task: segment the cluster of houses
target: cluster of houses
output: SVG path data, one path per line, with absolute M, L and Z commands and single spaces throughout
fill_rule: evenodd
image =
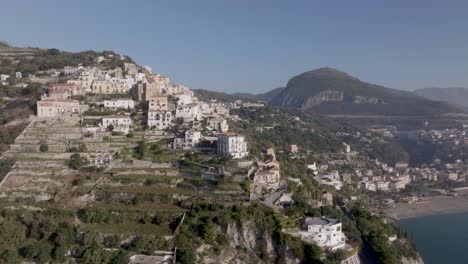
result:
M 393 167 L 386 164 L 386 163 L 375 160 L 375 165 L 377 165 L 379 169 L 377 170 L 368 169 L 364 170 L 356 170 L 356 174 L 360 179 L 361 186 L 365 189 L 371 191 L 398 191 L 405 188 L 411 181 L 410 174 L 410 169 L 407 163 L 398 163 Z
M 101 100 L 97 105 L 117 114 L 97 116 L 98 126 L 84 123 L 83 129 L 88 133 L 107 132 L 116 132 L 127 134 L 138 128 L 145 128 L 147 132 L 171 137 L 169 148 L 175 150 L 200 150 L 211 147 L 219 156 L 236 161 L 239 167 L 245 166 L 249 168 L 247 177 L 251 180 L 251 191 L 254 196 L 279 208 L 285 208 L 293 204 L 292 193 L 288 191 L 287 182 L 281 176 L 281 164 L 276 158 L 275 150 L 271 148 L 266 150 L 263 160 L 250 161 L 248 143 L 244 135 L 229 131 L 228 120 L 238 118 L 230 115 L 230 109 L 245 107 L 263 107 L 263 103 L 255 103 L 239 101 L 231 103 L 222 103 L 214 100 L 208 101 L 199 100 L 191 89 L 185 86 L 171 83 L 169 78 L 158 74 L 153 74 L 150 66 L 139 67 L 130 63 L 125 63 L 124 68 L 108 69 L 101 69 L 97 67 L 65 67 L 62 72 L 71 78 L 65 83 L 48 84 L 46 93 L 37 104 L 37 114 L 39 118 L 65 117 L 69 115 L 78 115 L 81 119 L 91 107 L 83 104 L 83 96 L 109 95 L 120 94 L 112 99 Z M 345 246 L 346 239 L 339 220 L 323 218 L 306 218 L 298 235 L 304 240 L 317 243 L 321 247 L 333 250 Z M 332 186 L 338 190 L 343 186 L 343 176 L 336 171 L 328 172 L 328 166 L 308 165 L 314 173 L 316 179 L 319 183 Z M 112 161 L 112 155 L 97 151 L 87 158 L 96 166 L 102 166 Z M 283 149 L 295 158 L 300 154 L 298 145 L 289 145 Z M 320 202 L 327 205 L 333 204 L 333 195 L 325 190 Z M 217 172 L 207 171 L 202 177 L 211 178 Z M 142 123 L 134 117 L 139 114 L 146 118 Z M 302 181 L 296 178 L 288 178 L 300 186 Z M 344 152 L 350 153 L 350 147 L 346 144 Z M 97 58 L 98 62 L 103 58 Z
M 184 149 L 182 150 L 197 149 L 201 141 L 217 142 L 216 151 L 221 156 L 236 159 L 245 159 L 248 155 L 248 145 L 243 135 L 229 132 L 228 118 L 231 118 L 228 109 L 242 107 L 244 103 L 240 101 L 228 104 L 215 101 L 204 102 L 198 99 L 192 90 L 185 86 L 171 83 L 169 78 L 158 74 L 152 74 L 152 69 L 148 66 L 139 67 L 131 63 L 124 63 L 124 68 L 106 69 L 97 67 L 67 66 L 60 72 L 69 77 L 66 83 L 56 83 L 48 85 L 47 92 L 37 104 L 37 114 L 40 118 L 63 117 L 70 115 L 82 115 L 91 108 L 77 100 L 81 96 L 112 95 L 119 95 L 112 99 L 101 101 L 97 104 L 106 109 L 120 113 L 116 115 L 104 115 L 99 118 L 99 126 L 94 128 L 88 127 L 87 132 L 107 131 L 120 132 L 125 134 L 142 125 L 129 114 L 134 111 L 145 111 L 146 121 L 143 125 L 148 131 L 160 131 L 164 132 L 173 129 L 177 124 L 177 130 L 170 146 L 174 150 Z M 247 103 L 245 107 L 261 107 L 263 104 Z M 96 58 L 97 64 L 103 58 Z M 136 108 L 142 104 L 146 106 Z M 181 136 L 177 135 L 182 131 Z

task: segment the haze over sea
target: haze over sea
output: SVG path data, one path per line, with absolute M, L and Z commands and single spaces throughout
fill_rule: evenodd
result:
M 468 230 L 467 226 L 468 220 L 468 213 L 457 213 L 455 214 L 448 214 L 428 216 L 405 219 L 400 220 L 401 226 L 407 229 L 408 233 L 413 235 L 416 241 L 420 253 L 424 260 L 425 264 L 441 264 L 445 263 L 456 264 L 468 264 Z

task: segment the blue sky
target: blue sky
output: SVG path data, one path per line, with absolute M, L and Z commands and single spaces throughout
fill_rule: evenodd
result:
M 284 85 L 290 77 L 308 70 L 326 66 L 340 69 L 363 80 L 395 88 L 408 90 L 431 86 L 468 86 L 468 1 L 394 0 L 389 1 L 367 0 L 320 1 L 268 0 L 200 0 L 172 1 L 68 0 L 0 0 L 0 38 L 18 46 L 53 47 L 71 51 L 92 49 L 99 50 L 112 50 L 132 57 L 140 64 L 150 64 L 155 71 L 169 76 L 173 81 L 195 88 L 232 92 L 262 92 Z

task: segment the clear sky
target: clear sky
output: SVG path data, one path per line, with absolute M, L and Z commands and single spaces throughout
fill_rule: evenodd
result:
M 164 1 L 144 0 L 0 0 L 0 38 L 14 45 L 64 49 L 68 51 L 93 50 L 111 50 L 130 56 L 140 64 L 152 65 L 153 71 L 170 76 L 175 83 L 185 84 L 193 88 L 232 92 L 262 92 L 284 85 L 290 77 L 308 70 L 326 66 L 340 69 L 363 80 L 399 89 L 413 89 L 431 86 L 468 86 L 468 0 L 442 0 L 345 0 L 341 1 L 327 0 L 318 1 L 272 0 L 170 0 Z

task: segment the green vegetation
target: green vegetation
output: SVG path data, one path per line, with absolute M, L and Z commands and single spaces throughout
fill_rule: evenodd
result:
M 45 140 L 41 140 L 40 142 L 40 146 L 39 150 L 42 152 L 47 152 L 49 148 L 49 147 Z
M 124 211 L 120 211 L 117 217 L 113 211 L 101 210 L 90 210 L 84 209 L 78 212 L 85 224 L 79 225 L 74 224 L 74 212 L 51 209 L 41 211 L 13 210 L 1 209 L 0 215 L 0 263 L 20 263 L 21 259 L 43 263 L 66 263 L 65 255 L 68 250 L 79 263 L 127 263 L 131 252 L 147 254 L 156 250 L 169 249 L 173 246 L 160 235 L 171 232 L 168 226 L 174 219 L 167 215 L 153 215 L 140 212 L 131 216 Z M 150 227 L 137 232 L 130 228 L 140 228 L 141 226 Z M 127 243 L 122 242 L 129 238 L 135 233 L 139 234 Z M 124 229 L 130 230 L 130 235 L 125 235 Z M 141 224 L 137 221 L 147 221 L 147 224 Z M 91 218 L 95 224 L 88 224 Z M 118 224 L 119 221 L 131 221 L 124 223 Z
M 11 169 L 15 163 L 15 160 L 11 159 L 1 159 L 0 162 L 0 182 L 6 176 Z
M 39 71 L 46 71 L 52 69 L 62 69 L 66 66 L 77 66 L 80 64 L 84 66 L 91 66 L 95 65 L 95 58 L 99 56 L 104 56 L 105 60 L 100 65 L 100 66 L 112 68 L 119 67 L 123 67 L 124 62 L 133 62 L 128 56 L 121 60 L 119 55 L 111 51 L 105 51 L 101 52 L 89 51 L 78 52 L 74 53 L 61 51 L 57 49 L 27 49 L 28 52 L 32 53 L 32 58 L 27 57 L 20 54 L 22 50 L 21 48 L 17 49 L 18 55 L 13 59 L 18 60 L 18 63 L 12 63 L 12 60 L 6 59 L 2 59 L 2 66 L 0 70 L 0 74 L 13 74 L 16 72 L 21 72 L 25 75 L 34 74 Z
M 373 141 L 370 146 L 372 150 L 368 153 L 370 158 L 377 159 L 385 162 L 391 165 L 393 165 L 398 162 L 409 162 L 409 154 L 399 145 L 395 143 L 391 142 L 383 142 Z
M 390 224 L 385 224 L 382 217 L 377 215 L 372 215 L 366 210 L 361 207 L 356 206 L 350 211 L 355 219 L 357 227 L 361 233 L 364 244 L 370 248 L 372 253 L 379 263 L 391 264 L 395 264 L 399 263 L 402 256 L 415 259 L 417 258 L 417 250 L 414 242 L 402 236 L 401 232 L 394 226 Z M 403 241 L 398 240 L 390 243 L 388 238 L 392 235 L 398 235 Z
M 180 152 L 166 150 L 168 144 L 166 140 L 161 141 L 148 143 L 145 141 L 140 141 L 134 149 L 133 152 L 133 157 L 137 159 L 144 160 L 150 160 L 153 162 L 175 162 L 179 160 L 181 156 Z
M 79 170 L 83 167 L 84 163 L 84 161 L 80 154 L 76 152 L 71 155 L 69 160 L 68 162 L 68 166 L 73 169 L 78 170 Z
M 9 42 L 4 41 L 0 41 L 0 48 L 10 48 L 11 46 L 7 43 Z
M 16 137 L 23 131 L 27 124 L 25 123 L 21 124 L 12 126 L 0 126 L 0 153 L 1 153 L 8 149 L 9 145 L 13 143 Z
M 245 135 L 248 142 L 250 143 L 249 148 L 251 153 L 255 156 L 259 156 L 263 150 L 269 147 L 284 148 L 291 144 L 298 144 L 304 149 L 314 152 L 335 152 L 342 148 L 342 141 L 333 136 L 333 132 L 344 131 L 354 131 L 354 128 L 345 126 L 317 116 L 301 115 L 301 119 L 305 119 L 306 123 L 293 118 L 292 115 L 280 110 L 266 106 L 268 107 L 259 108 L 254 111 L 244 108 L 233 111 L 233 114 L 237 114 L 244 120 L 236 123 L 230 123 L 231 130 Z

